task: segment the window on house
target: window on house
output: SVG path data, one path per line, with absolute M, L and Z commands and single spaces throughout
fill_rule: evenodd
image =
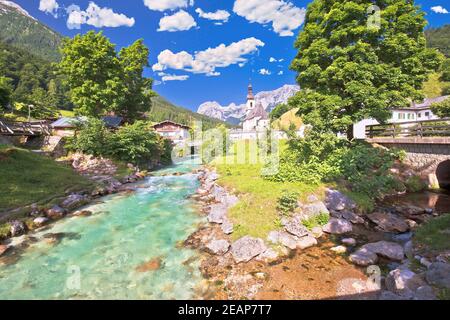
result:
M 428 117 L 430 116 L 430 112 L 425 112 L 425 116 Z
M 418 113 L 418 118 L 421 118 L 421 113 Z

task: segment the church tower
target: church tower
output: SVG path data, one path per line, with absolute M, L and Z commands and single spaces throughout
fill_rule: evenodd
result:
M 247 102 L 246 106 L 247 112 L 255 108 L 256 104 L 254 95 L 253 94 L 253 88 L 251 84 L 249 84 L 248 89 Z

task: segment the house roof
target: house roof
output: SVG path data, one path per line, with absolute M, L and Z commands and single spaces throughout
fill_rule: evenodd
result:
M 165 121 L 158 123 L 154 125 L 153 124 L 153 129 L 154 128 L 165 125 L 171 125 L 183 128 L 183 129 L 187 129 L 187 130 L 191 129 L 190 127 L 185 125 L 174 122 L 169 120 L 165 120 Z
M 80 124 L 85 122 L 88 120 L 87 117 L 62 117 L 56 121 L 51 124 L 51 127 L 56 128 L 61 128 L 70 129 L 75 128 Z M 111 116 L 107 116 L 102 118 L 102 119 L 107 127 L 112 128 L 118 128 L 123 121 L 122 117 Z
M 434 98 L 427 98 L 421 103 L 415 103 L 413 102 L 409 108 L 404 108 L 407 109 L 425 109 L 430 108 L 432 104 L 441 102 L 447 99 L 448 98 L 450 98 L 450 96 L 446 95 L 448 96 L 442 96 Z
M 261 103 L 257 103 L 257 105 L 252 109 L 250 111 L 247 115 L 245 119 L 245 121 L 251 120 L 258 117 L 262 120 L 266 120 L 269 118 L 267 113 L 263 107 Z
M 84 117 L 63 117 L 59 119 L 51 124 L 51 127 L 56 128 L 74 128 L 79 124 L 86 121 L 88 119 Z
M 122 124 L 123 120 L 123 118 L 122 117 L 114 116 L 106 116 L 102 118 L 102 119 L 107 127 L 113 128 L 117 128 Z

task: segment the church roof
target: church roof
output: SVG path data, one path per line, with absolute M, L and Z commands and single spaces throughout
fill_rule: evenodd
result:
M 266 120 L 269 118 L 267 113 L 263 107 L 261 103 L 257 103 L 256 107 L 250 110 L 250 111 L 246 117 L 245 121 L 251 120 L 258 117 L 262 120 Z

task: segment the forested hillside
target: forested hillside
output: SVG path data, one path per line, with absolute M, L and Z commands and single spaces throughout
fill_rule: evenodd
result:
M 61 42 L 62 36 L 58 33 L 52 30 L 37 20 L 32 17 L 25 11 L 19 7 L 13 7 L 5 2 L 0 1 L 0 41 L 11 45 L 15 47 L 24 49 L 44 59 L 51 61 L 57 61 L 60 57 L 58 49 Z
M 447 58 L 450 57 L 450 23 L 439 28 L 431 28 L 425 31 L 428 46 L 432 48 L 438 48 Z
M 152 100 L 152 106 L 150 112 L 147 113 L 147 115 L 151 121 L 158 122 L 165 120 L 170 120 L 179 123 L 189 125 L 194 119 L 202 121 L 205 129 L 211 128 L 221 124 L 225 124 L 225 122 L 208 117 L 191 111 L 180 107 L 176 106 L 161 96 L 157 95 Z

